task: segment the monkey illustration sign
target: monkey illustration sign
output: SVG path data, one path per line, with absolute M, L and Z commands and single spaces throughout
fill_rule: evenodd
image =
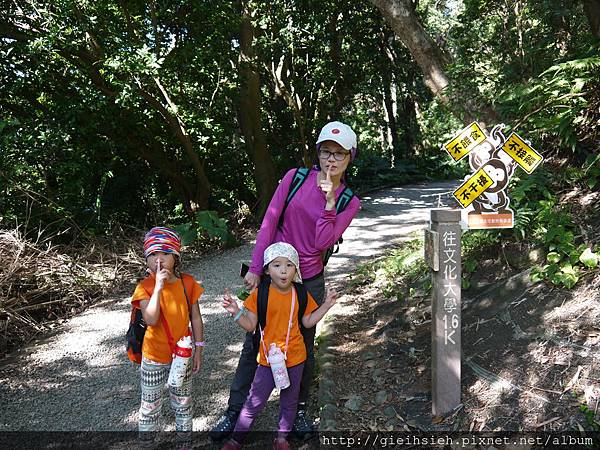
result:
M 473 173 L 465 178 L 464 182 L 452 193 L 455 198 L 464 209 L 468 218 L 467 222 L 469 229 L 512 228 L 514 224 L 514 212 L 509 208 L 510 200 L 506 192 L 510 180 L 518 164 L 529 174 L 543 161 L 543 157 L 527 142 L 516 133 L 512 132 L 507 139 L 502 132 L 504 124 L 496 125 L 488 136 L 483 128 L 474 122 L 441 147 L 457 162 L 468 155 L 468 160 Z

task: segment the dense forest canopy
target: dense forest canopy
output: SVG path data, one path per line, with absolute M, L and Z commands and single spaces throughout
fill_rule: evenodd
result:
M 572 1 L 562 0 L 424 0 L 413 2 L 406 0 L 201 1 L 5 0 L 0 11 L 0 227 L 11 227 L 28 221 L 59 230 L 66 219 L 93 234 L 109 233 L 117 224 L 144 227 L 152 224 L 189 222 L 199 211 L 214 210 L 225 216 L 244 207 L 260 218 L 281 175 L 290 167 L 314 162 L 314 143 L 320 128 L 330 119 L 348 122 L 358 133 L 360 156 L 350 172 L 356 183 L 376 177 L 379 181 L 400 181 L 406 171 L 447 174 L 455 170 L 438 147 L 473 118 L 489 125 L 501 120 L 529 138 L 546 157 L 562 156 L 579 164 L 598 154 L 598 122 L 600 115 L 599 0 Z

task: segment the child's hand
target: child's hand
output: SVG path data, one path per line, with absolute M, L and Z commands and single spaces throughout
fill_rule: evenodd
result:
M 228 288 L 226 288 L 224 293 L 222 305 L 231 315 L 236 315 L 239 310 L 239 308 L 237 302 Z
M 195 374 L 199 372 L 201 368 L 202 364 L 203 351 L 203 347 L 196 347 L 193 358 L 193 373 Z
M 325 297 L 324 302 L 328 310 L 332 307 L 334 306 L 337 301 L 338 295 L 337 291 L 333 289 L 326 288 L 326 293 Z
M 155 289 L 162 289 L 164 286 L 165 281 L 169 279 L 170 275 L 170 271 L 167 269 L 162 269 L 161 266 L 160 261 L 157 260 L 156 266 L 155 285 Z

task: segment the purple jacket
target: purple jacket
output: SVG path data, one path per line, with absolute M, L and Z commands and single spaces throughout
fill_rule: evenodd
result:
M 305 280 L 320 273 L 323 269 L 321 254 L 337 241 L 360 209 L 360 201 L 355 195 L 346 208 L 341 214 L 337 215 L 335 210 L 325 211 L 326 199 L 325 195 L 317 185 L 317 177 L 319 170 L 313 168 L 303 184 L 293 197 L 285 212 L 282 230 L 278 229 L 279 218 L 284 206 L 291 182 L 296 169 L 292 169 L 286 173 L 275 192 L 264 217 L 257 238 L 255 247 L 252 255 L 251 272 L 258 275 L 263 274 L 263 255 L 266 248 L 273 243 L 282 241 L 293 245 L 299 253 L 301 275 Z M 345 187 L 342 182 L 336 191 L 336 199 Z

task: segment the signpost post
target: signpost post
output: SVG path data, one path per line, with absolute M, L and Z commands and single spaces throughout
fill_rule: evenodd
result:
M 424 249 L 425 259 L 432 272 L 432 411 L 434 416 L 445 416 L 460 405 L 461 371 L 461 210 L 451 209 L 432 209 L 431 214 L 430 228 L 425 230 Z M 529 143 L 514 132 L 507 138 L 502 134 L 503 124 L 494 126 L 490 135 L 474 121 L 441 147 L 457 162 L 468 156 L 469 165 L 473 171 L 452 194 L 454 198 L 467 214 L 467 227 L 474 229 L 513 228 L 513 211 L 509 208 L 510 200 L 506 192 L 511 177 L 518 166 L 530 175 L 544 159 Z
M 426 231 L 426 260 L 433 273 L 432 297 L 432 412 L 434 416 L 442 416 L 454 410 L 460 403 L 461 376 L 461 228 L 459 223 L 461 216 L 460 210 L 442 209 L 432 209 L 431 214 L 431 229 Z

